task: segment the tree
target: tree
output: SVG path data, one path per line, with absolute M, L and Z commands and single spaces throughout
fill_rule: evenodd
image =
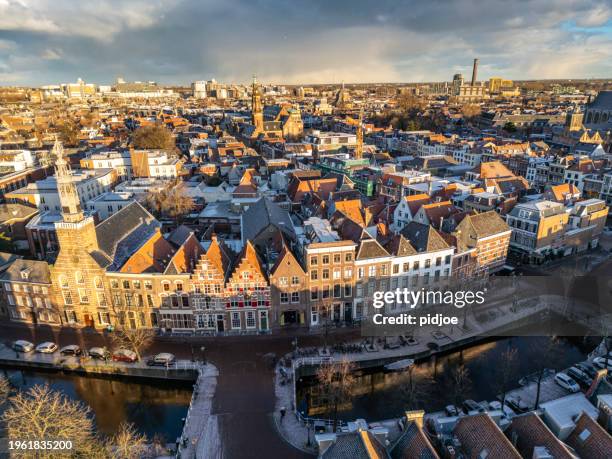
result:
M 425 108 L 427 104 L 424 100 L 420 98 L 413 94 L 401 94 L 398 98 L 398 104 L 399 108 L 405 111 L 414 110 L 421 110 Z
M 142 353 L 152 344 L 154 336 L 153 330 L 144 328 L 131 329 L 121 326 L 116 329 L 112 336 L 112 340 L 116 347 L 120 348 L 124 348 L 135 352 L 139 361 L 142 359 Z
M 556 352 L 557 342 L 555 338 L 551 337 L 545 337 L 547 338 L 544 344 L 534 341 L 529 350 L 530 356 L 536 367 L 535 375 L 536 389 L 536 396 L 534 405 L 534 409 L 537 409 L 539 405 L 541 392 L 541 384 L 546 374 L 547 368 L 554 367 L 559 361 L 559 356 Z
M 476 104 L 467 104 L 462 106 L 462 113 L 464 118 L 468 119 L 473 118 L 481 114 L 481 109 L 480 105 Z
M 158 191 L 148 193 L 145 199 L 145 204 L 150 211 L 157 217 L 163 217 L 175 219 L 181 221 L 185 215 L 193 210 L 194 206 L 193 200 L 181 192 L 180 188 L 171 185 Z
M 327 403 L 327 408 L 333 410 L 333 431 L 336 432 L 338 420 L 338 408 L 340 404 L 350 401 L 352 396 L 352 391 L 356 381 L 353 372 L 356 366 L 346 358 L 338 362 L 333 362 L 323 363 L 318 369 L 316 374 L 321 388 L 321 395 Z
M 136 129 L 133 134 L 132 143 L 135 148 L 142 149 L 150 149 L 171 150 L 175 150 L 175 141 L 170 131 L 162 125 L 154 125 L 152 126 L 144 126 Z
M 469 370 L 462 364 L 455 367 L 452 371 L 450 376 L 452 388 L 453 396 L 453 400 L 456 406 L 459 406 L 465 398 L 471 387 L 472 383 L 469 373 Z
M 65 146 L 72 146 L 70 147 L 78 146 L 79 142 L 78 137 L 80 133 L 80 128 L 79 124 L 72 120 L 65 122 L 59 129 L 59 137 L 62 142 Z
M 11 388 L 9 380 L 4 376 L 0 376 L 0 406 L 4 404 L 4 403 L 7 399 L 10 393 Z
M 57 451 L 32 450 L 32 454 L 24 454 L 19 457 L 54 458 L 83 457 L 94 458 L 103 457 L 100 450 L 100 444 L 95 435 L 93 421 L 89 408 L 79 402 L 71 400 L 62 393 L 53 390 L 46 386 L 35 385 L 26 392 L 20 392 L 9 398 L 9 404 L 2 417 L 8 433 L 8 438 L 23 440 L 68 440 L 73 442 L 73 449 L 63 455 Z
M 423 374 L 418 377 L 414 376 L 415 366 L 411 365 L 406 371 L 408 378 L 407 382 L 401 388 L 402 397 L 405 402 L 407 409 L 416 409 L 420 407 L 430 392 L 433 382 L 433 378 L 427 374 Z
M 133 424 L 123 422 L 119 427 L 118 431 L 109 439 L 105 442 L 105 448 L 110 458 L 117 459 L 139 459 L 148 457 L 152 457 L 153 451 L 149 444 L 146 436 L 137 432 Z
M 518 364 L 518 352 L 516 348 L 509 348 L 502 352 L 497 369 L 497 380 L 498 386 L 501 396 L 502 411 L 503 411 L 506 399 L 507 392 L 509 391 L 512 386 L 514 377 Z
M 517 127 L 516 126 L 513 122 L 509 121 L 505 123 L 503 127 L 503 130 L 509 133 L 513 133 L 517 131 Z

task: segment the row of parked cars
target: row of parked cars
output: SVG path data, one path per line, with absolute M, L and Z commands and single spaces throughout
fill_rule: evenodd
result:
M 110 360 L 118 362 L 135 363 L 138 359 L 137 353 L 129 349 L 119 348 L 111 352 L 105 347 L 93 347 L 88 350 L 84 351 L 77 345 L 68 345 L 61 348 L 55 343 L 47 341 L 37 345 L 25 340 L 18 340 L 13 343 L 12 347 L 16 352 L 27 353 L 34 352 L 45 354 L 53 354 L 59 350 L 60 354 L 66 356 L 79 356 L 86 355 L 93 359 L 102 360 Z M 146 363 L 150 366 L 166 366 L 173 365 L 176 360 L 174 355 L 169 353 L 161 353 L 147 359 Z
M 577 364 L 562 372 L 557 373 L 554 379 L 557 384 L 567 390 L 573 393 L 579 392 L 582 389 L 588 389 L 591 385 L 596 376 L 599 369 L 605 369 L 612 370 L 612 352 L 606 357 L 595 357 L 591 362 L 582 362 Z
M 612 351 L 607 357 L 597 357 L 590 361 L 578 363 L 564 371 L 556 373 L 554 377 L 555 383 L 572 393 L 576 393 L 582 390 L 587 390 L 591 385 L 597 374 L 598 370 L 606 368 L 612 371 Z M 449 405 L 445 407 L 445 413 L 449 416 L 456 416 L 463 413 L 482 412 L 501 409 L 501 403 L 497 401 L 487 403 L 485 402 L 478 403 L 473 400 L 465 400 L 461 406 Z M 516 413 L 523 413 L 529 411 L 530 407 L 521 399 L 508 395 L 505 401 L 505 410 L 510 409 Z

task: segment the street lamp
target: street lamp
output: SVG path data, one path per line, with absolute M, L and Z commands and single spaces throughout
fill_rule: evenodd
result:
M 201 345 L 200 350 L 202 358 L 202 364 L 205 365 L 206 365 L 206 360 L 205 355 L 206 347 Z

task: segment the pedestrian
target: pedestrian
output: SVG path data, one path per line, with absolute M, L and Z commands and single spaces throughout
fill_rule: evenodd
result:
M 285 416 L 286 412 L 286 408 L 284 406 L 280 408 L 280 418 L 281 424 Z

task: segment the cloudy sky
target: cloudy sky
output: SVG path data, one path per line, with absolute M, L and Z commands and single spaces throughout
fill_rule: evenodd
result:
M 194 80 L 215 78 L 227 82 L 246 82 L 254 72 L 261 81 L 283 83 L 448 81 L 456 71 L 469 75 L 472 59 L 480 57 L 480 78 L 498 75 L 514 79 L 612 77 L 612 0 L 226 0 L 0 0 L 0 85 L 40 85 L 72 81 L 81 76 L 86 82 L 109 83 L 121 76 L 128 80 L 153 80 L 163 83 L 187 83 Z

